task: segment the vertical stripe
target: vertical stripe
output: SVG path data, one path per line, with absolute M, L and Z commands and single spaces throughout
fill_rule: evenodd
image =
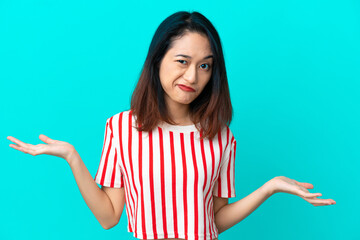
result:
M 211 221 L 213 224 L 212 224 L 214 229 L 215 228 L 216 228 L 215 222 L 215 218 L 213 210 L 214 210 L 213 205 L 213 197 L 210 199 L 211 203 L 210 203 L 212 207 L 211 207 L 210 211 Z M 218 232 L 217 229 L 215 229 L 217 230 L 213 229 L 213 232 Z
M 155 211 L 156 205 L 154 193 L 154 185 L 153 174 L 155 171 L 153 165 L 153 160 L 154 162 L 153 155 L 153 146 L 152 131 L 149 131 L 149 165 L 150 163 L 149 170 L 150 186 L 151 202 L 150 207 L 151 205 L 152 213 L 152 223 L 151 221 L 153 228 L 154 238 L 157 239 L 156 220 L 156 209 Z
M 227 168 L 227 184 L 228 190 L 227 188 L 228 193 L 228 197 L 232 197 L 230 196 L 231 194 L 231 184 L 230 173 L 232 161 L 232 150 L 230 150 L 229 157 L 229 162 Z M 231 142 L 231 146 L 233 143 L 234 137 L 232 137 Z
M 221 129 L 217 134 L 218 139 L 217 143 L 219 148 L 219 158 L 220 160 L 218 166 L 216 170 L 216 173 L 214 179 L 213 178 L 211 182 L 212 182 L 214 181 L 213 185 L 214 183 L 215 185 L 215 180 L 216 176 L 219 176 L 217 180 L 219 184 L 221 180 L 219 174 L 221 162 L 223 149 Z M 211 232 L 217 232 L 217 229 L 215 229 L 214 219 L 213 206 L 213 196 L 211 196 L 210 203 L 211 201 L 210 207 L 211 205 L 210 212 L 211 222 L 213 222 L 213 224 L 211 226 Z M 221 193 L 221 188 L 219 188 L 219 192 Z M 211 147 L 213 153 L 213 147 Z M 217 191 L 218 190 L 216 188 L 215 191 Z M 220 194 L 217 192 L 215 193 Z M 221 195 L 217 195 L 219 196 Z
M 202 135 L 203 137 L 202 133 L 202 129 L 200 132 L 200 137 L 201 151 L 203 163 L 204 175 L 205 175 L 204 177 L 203 192 L 205 192 L 205 188 L 207 181 L 207 168 L 205 152 L 204 147 L 204 141 L 205 140 L 201 139 Z M 204 217 L 204 225 L 203 223 L 204 229 L 203 231 L 206 235 L 206 225 L 207 221 L 206 206 L 205 201 L 206 203 L 206 196 L 204 199 L 203 209 Z M 208 190 L 207 195 L 209 192 Z
M 222 168 L 221 168 L 223 164 L 222 161 L 224 160 L 221 154 L 220 160 L 220 169 L 219 167 L 217 172 L 218 176 L 219 174 L 217 187 L 218 191 L 218 196 L 222 197 L 222 183 L 223 185 L 222 181 L 223 181 L 220 173 L 218 172 L 220 172 Z M 229 138 L 230 130 L 227 126 L 227 141 L 226 146 L 222 149 L 220 149 L 220 152 L 222 153 L 226 152 L 226 150 L 229 144 Z M 221 141 L 221 138 L 219 138 L 219 141 Z M 225 157 L 227 157 L 226 155 Z M 225 169 L 225 166 L 224 167 Z
M 110 187 L 112 187 L 113 189 L 115 182 L 115 178 L 117 166 L 117 152 L 115 146 L 112 146 L 115 156 L 114 154 L 114 159 L 112 169 L 112 171 L 110 183 Z M 114 138 L 112 124 L 110 125 L 111 129 L 111 134 L 112 132 L 111 136 L 112 140 Z M 114 117 L 111 117 L 111 123 Z M 120 187 L 122 187 L 122 183 L 120 183 Z M 119 176 L 120 178 L 122 177 L 120 176 Z M 114 144 L 113 142 L 112 144 Z M 121 179 L 120 180 L 121 182 Z
M 109 142 L 105 159 L 103 170 L 100 183 L 102 185 L 104 185 L 105 177 L 106 176 L 108 160 L 111 147 L 112 147 L 112 140 L 113 136 L 112 129 L 112 121 L 113 117 L 111 117 L 109 121 L 110 132 L 110 136 L 108 137 L 111 139 L 107 139 Z
M 194 136 L 194 132 L 191 132 L 190 136 L 191 146 L 192 157 L 194 170 L 195 179 L 194 180 L 194 205 L 195 209 L 194 213 L 195 221 L 195 226 L 194 233 L 196 237 L 199 234 L 198 229 L 198 221 L 199 216 L 198 203 L 198 171 L 196 159 L 195 149 Z
M 173 208 L 174 226 L 175 238 L 178 238 L 178 223 L 177 214 L 176 209 L 177 211 L 176 198 L 176 169 L 175 160 L 174 147 L 174 143 L 173 132 L 170 131 L 170 141 L 171 153 L 172 179 L 172 190 Z
M 221 134 L 219 134 L 218 137 L 219 146 L 220 158 L 220 165 L 221 167 L 222 152 L 223 152 L 222 145 Z M 221 196 L 222 191 L 221 187 L 221 183 L 222 179 L 221 180 L 221 176 L 219 173 L 218 182 L 218 196 Z M 220 166 L 218 170 L 219 172 L 220 170 Z
M 142 170 L 142 131 L 139 131 L 138 134 L 138 138 L 139 142 L 138 149 L 139 169 L 139 178 L 141 193 L 141 220 L 143 237 L 141 238 L 147 239 L 146 229 L 145 218 L 145 213 L 144 204 L 145 198 L 144 200 L 143 186 L 143 182 L 142 175 L 143 177 Z
M 128 149 L 129 163 L 131 172 L 131 176 L 133 185 L 136 195 L 136 199 L 134 208 L 135 212 L 133 215 L 135 214 L 135 218 L 131 219 L 133 220 L 133 225 L 135 225 L 135 230 L 136 236 L 138 239 L 137 232 L 138 232 L 137 227 L 136 221 L 138 218 L 137 219 L 138 208 L 137 210 L 138 204 L 138 193 L 137 189 L 135 185 L 134 175 L 132 159 L 132 113 L 130 110 L 128 120 Z
M 234 186 L 232 187 L 235 188 L 234 181 L 235 183 L 235 161 L 236 157 L 235 159 L 236 151 L 236 146 L 237 142 L 234 140 L 234 151 L 233 162 L 232 169 L 233 167 L 232 183 L 230 183 Z M 235 189 L 234 190 L 235 192 Z
M 134 204 L 134 200 L 133 198 L 131 189 L 129 187 L 129 179 L 127 170 L 125 167 L 123 168 L 125 172 L 124 174 L 127 179 L 127 181 L 125 181 L 125 185 L 127 185 L 127 187 L 125 187 L 125 196 L 126 210 L 128 218 L 128 227 L 131 232 L 133 231 L 131 221 L 132 218 L 133 220 L 133 215 L 131 210 L 132 208 L 129 201 L 129 195 L 131 195 L 132 201 Z M 121 112 L 119 116 L 118 124 L 119 138 L 120 151 L 122 163 L 123 166 L 125 166 L 124 156 L 123 147 L 122 137 L 123 127 L 123 112 Z M 130 213 L 130 218 L 129 215 L 129 211 Z
M 159 139 L 160 155 L 160 159 L 161 185 L 161 201 L 163 222 L 164 238 L 168 238 L 168 234 L 166 216 L 166 210 L 165 191 L 165 180 L 164 161 L 163 134 L 161 128 L 158 128 L 159 134 Z
M 215 169 L 215 155 L 214 150 L 213 143 L 212 139 L 209 140 L 210 146 L 211 155 L 212 163 L 212 168 L 210 181 L 211 183 L 211 187 L 213 187 L 213 185 L 216 175 L 214 175 Z M 214 206 L 210 206 L 210 201 L 213 197 L 211 193 L 208 200 L 207 210 L 208 209 L 210 221 L 209 222 L 209 229 L 211 232 L 215 232 L 213 226 L 211 219 L 212 219 L 211 214 L 211 208 Z M 210 193 L 210 192 L 211 191 L 207 192 Z
M 111 180 L 110 187 L 114 188 L 112 187 L 114 187 L 115 177 L 116 172 L 117 156 L 117 152 L 115 149 L 115 154 L 112 170 Z M 120 186 L 121 188 L 122 186 L 122 182 Z
M 185 152 L 184 135 L 183 133 L 180 133 L 181 150 L 183 169 L 183 193 L 184 211 L 184 225 L 185 233 L 189 232 L 188 231 L 188 209 L 187 202 L 188 204 L 187 195 L 187 173 L 186 156 Z M 188 237 L 187 235 L 186 238 Z

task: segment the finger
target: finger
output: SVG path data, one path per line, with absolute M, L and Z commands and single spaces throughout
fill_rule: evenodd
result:
M 315 206 L 333 205 L 336 203 L 336 202 L 330 199 L 304 199 Z
M 43 153 L 43 147 L 39 146 L 32 146 L 34 145 L 28 146 L 18 146 L 14 144 L 10 144 L 9 146 L 15 149 L 25 153 L 28 154 L 35 156 Z
M 14 144 L 10 144 L 9 146 L 15 149 L 25 153 L 28 154 L 30 154 L 30 152 L 28 148 L 20 146 Z
M 308 190 L 304 187 L 300 185 L 297 185 L 297 189 L 301 191 L 303 192 L 301 193 L 309 193 L 309 190 Z
M 309 193 L 303 193 L 303 197 L 306 198 L 316 198 L 322 196 L 322 194 L 320 193 L 313 193 L 307 192 Z
M 10 144 L 9 146 L 17 150 L 22 151 L 22 148 L 19 146 L 14 144 Z
M 38 148 L 24 148 L 24 152 L 34 156 L 41 154 Z
M 299 182 L 295 180 L 294 180 L 296 184 L 297 184 L 305 188 L 309 189 L 313 189 L 314 188 L 313 184 L 304 182 Z
M 296 191 L 297 194 L 302 197 L 307 198 L 315 198 L 323 195 L 320 193 L 310 193 L 307 189 L 303 187 L 298 185 L 297 187 L 298 187 Z
M 15 143 L 20 146 L 26 146 L 27 144 L 11 136 L 8 136 L 7 139 Z
M 311 203 L 321 204 L 324 205 L 335 204 L 336 202 L 332 199 L 320 199 L 316 197 L 301 197 L 305 200 Z
M 50 144 L 55 142 L 57 140 L 54 140 L 50 138 L 43 134 L 40 134 L 39 136 L 40 140 L 41 140 L 46 143 Z

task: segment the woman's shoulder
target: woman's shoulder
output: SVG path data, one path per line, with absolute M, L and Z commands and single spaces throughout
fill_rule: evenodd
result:
M 116 113 L 116 114 L 111 115 L 106 118 L 106 123 L 110 128 L 111 130 L 115 128 L 119 125 L 120 122 L 123 123 L 128 121 L 130 113 L 131 112 L 130 109 L 128 109 Z
M 235 139 L 235 137 L 230 127 L 231 126 L 225 125 L 224 125 L 221 130 L 221 135 L 227 138 L 233 139 L 232 138 L 234 137 Z
M 121 131 L 127 130 L 125 129 L 129 127 L 129 118 L 131 113 L 130 109 L 128 109 L 121 111 L 116 113 L 116 114 L 111 115 L 106 118 L 106 128 L 108 128 L 116 137 L 120 130 Z
M 110 116 L 109 116 L 107 120 L 114 119 L 119 119 L 120 117 L 129 116 L 131 112 L 131 110 L 129 109 L 128 109 L 118 112 L 117 113 Z

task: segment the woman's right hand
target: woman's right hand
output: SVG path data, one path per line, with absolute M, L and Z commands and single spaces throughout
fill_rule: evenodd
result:
M 12 144 L 8 145 L 15 149 L 34 156 L 42 154 L 46 154 L 60 157 L 64 159 L 69 163 L 70 156 L 72 156 L 76 151 L 74 147 L 70 144 L 66 142 L 57 140 L 54 140 L 42 134 L 40 134 L 39 139 L 48 144 L 40 144 L 34 145 L 26 143 L 23 142 L 11 136 L 8 136 L 7 139 L 17 144 L 18 145 Z

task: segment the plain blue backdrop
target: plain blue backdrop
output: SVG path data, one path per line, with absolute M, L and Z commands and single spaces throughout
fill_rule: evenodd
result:
M 109 230 L 103 229 L 83 200 L 70 168 L 64 159 L 47 155 L 31 156 L 11 148 L 7 135 L 32 144 L 44 143 L 37 137 L 41 134 L 73 144 L 93 177 L 96 173 L 101 154 L 106 118 L 129 108 L 131 95 L 140 74 L 152 36 L 160 23 L 169 15 L 180 10 L 199 11 L 212 21 L 220 35 L 224 51 L 234 115 L 230 126 L 237 140 L 236 169 L 236 197 L 229 199 L 230 203 L 242 199 L 275 176 L 283 176 L 315 185 L 309 192 L 322 192 L 324 199 L 335 199 L 336 205 L 315 207 L 298 196 L 282 193 L 273 195 L 243 221 L 219 235 L 219 239 L 274 239 L 279 240 L 296 239 L 360 239 L 359 226 L 359 189 L 360 129 L 359 93 L 360 87 L 360 8 L 358 0 L 328 1 L 267 1 L 263 0 L 231 1 L 89 1 L 1 1 L 0 2 L 0 139 L 2 187 L 0 205 L 0 239 L 135 239 L 127 231 L 127 219 L 125 209 L 119 225 Z

